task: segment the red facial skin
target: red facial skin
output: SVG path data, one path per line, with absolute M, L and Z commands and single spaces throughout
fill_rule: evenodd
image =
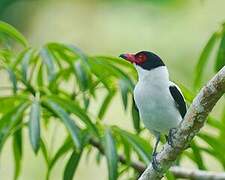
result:
M 134 54 L 126 53 L 128 54 L 123 54 L 121 57 L 127 60 L 132 63 L 138 64 L 142 64 L 143 63 L 147 60 L 147 56 L 143 53 Z

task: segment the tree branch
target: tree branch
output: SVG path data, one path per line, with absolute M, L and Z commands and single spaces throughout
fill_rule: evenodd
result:
M 161 168 L 160 172 L 153 169 L 152 164 L 149 164 L 144 172 L 138 180 L 157 180 L 162 178 L 164 174 L 172 165 L 176 159 L 189 145 L 191 141 L 194 137 L 197 134 L 204 124 L 206 118 L 225 91 L 225 66 L 207 83 L 207 85 L 203 87 L 197 96 L 196 96 L 186 114 L 183 121 L 182 121 L 177 130 L 174 134 L 172 138 L 173 144 L 172 148 L 167 142 L 163 148 L 156 157 L 158 163 Z
M 174 166 L 170 168 L 170 172 L 176 177 L 179 178 L 183 178 L 203 180 L 225 180 L 225 173 L 216 172 L 199 170 L 194 170 L 177 166 Z M 124 164 L 129 165 L 139 173 L 141 174 L 142 173 L 145 171 L 146 167 L 142 162 L 138 161 L 132 161 L 129 163 L 128 163 L 123 155 L 119 155 L 119 159 L 120 163 Z M 93 139 L 91 139 L 90 142 L 90 144 L 96 148 L 103 154 L 104 154 L 104 150 L 100 143 L 97 141 Z
M 197 170 L 193 170 L 176 166 L 174 166 L 170 168 L 170 170 L 173 174 L 175 177 L 180 178 L 196 179 L 199 180 L 225 180 L 225 173 L 213 172 L 209 171 Z

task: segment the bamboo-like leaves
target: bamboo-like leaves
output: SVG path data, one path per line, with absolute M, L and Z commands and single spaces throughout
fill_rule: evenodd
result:
M 23 102 L 14 108 L 9 112 L 3 115 L 0 120 L 0 152 L 3 145 L 3 144 L 9 135 L 10 135 L 12 128 L 14 128 L 14 127 L 22 117 L 25 110 L 28 107 L 29 103 L 27 102 Z
M 77 168 L 78 164 L 82 154 L 82 151 L 78 152 L 74 150 L 70 157 L 68 162 L 67 163 L 65 168 L 64 173 L 63 179 L 66 180 L 72 180 L 75 172 Z
M 138 135 L 135 135 L 133 134 L 118 128 L 113 129 L 126 141 L 130 144 L 140 157 L 145 163 L 146 164 L 148 164 L 150 162 L 150 158 L 149 154 L 151 154 L 152 150 L 152 149 L 149 144 L 145 140 L 141 139 Z
M 39 101 L 39 97 L 35 97 L 31 106 L 29 121 L 29 132 L 30 142 L 35 153 L 37 153 L 40 145 L 40 124 L 41 110 Z
M 16 76 L 14 72 L 11 68 L 7 68 L 7 73 L 8 71 L 9 78 L 12 84 L 13 93 L 16 94 L 16 93 L 18 89 L 17 84 L 17 80 Z
M 104 137 L 104 142 L 105 154 L 107 159 L 108 171 L 108 179 L 111 180 L 116 180 L 118 176 L 118 158 L 116 145 L 114 139 L 110 130 L 108 129 L 106 129 Z
M 20 173 L 21 168 L 22 152 L 22 144 L 23 146 L 22 137 L 22 129 L 19 129 L 14 133 L 13 138 L 13 151 L 15 164 L 13 165 L 15 165 L 14 180 L 16 180 L 18 177 Z
M 217 54 L 217 56 L 215 64 L 215 70 L 216 72 L 220 70 L 225 64 L 225 31 L 222 35 L 222 37 L 219 48 Z
M 74 114 L 80 118 L 80 120 L 84 122 L 89 130 L 94 134 L 97 136 L 98 136 L 98 131 L 94 124 L 93 123 L 84 110 L 79 107 L 80 106 L 75 103 L 75 102 L 68 99 L 61 98 L 56 96 L 51 96 L 48 98 L 57 103 L 67 111 Z
M 57 117 L 62 121 L 69 132 L 74 143 L 77 149 L 80 150 L 81 146 L 81 144 L 79 134 L 79 129 L 75 123 L 70 117 L 69 115 L 61 106 L 54 102 L 49 99 L 47 100 L 45 100 L 45 104 L 52 110 Z
M 98 118 L 101 119 L 103 118 L 105 114 L 107 109 L 108 109 L 109 105 L 112 100 L 112 98 L 113 98 L 115 94 L 115 90 L 112 90 L 108 91 L 108 93 L 104 99 L 102 104 L 98 113 Z
M 122 100 L 125 111 L 127 108 L 128 98 L 129 86 L 127 85 L 127 81 L 122 79 L 119 81 L 119 84 L 121 92 Z
M 23 55 L 21 58 L 21 66 L 22 66 L 21 68 L 22 72 L 22 76 L 25 81 L 27 81 L 27 77 L 29 64 L 32 58 L 32 56 L 34 52 L 34 50 L 30 49 L 28 49 Z
M 203 49 L 203 51 L 202 51 L 196 67 L 195 80 L 194 82 L 195 86 L 195 87 L 199 87 L 199 86 L 201 82 L 203 71 L 207 62 L 212 51 L 217 39 L 217 33 L 214 33 L 210 38 L 207 43 Z
M 18 42 L 24 46 L 28 46 L 28 43 L 24 36 L 13 27 L 10 25 L 2 21 L 0 21 L 0 32 L 4 33 L 8 36 L 14 39 Z
M 138 132 L 140 131 L 140 119 L 139 112 L 135 103 L 134 98 L 132 98 L 132 111 L 131 109 L 132 115 L 134 129 L 137 131 L 135 132 Z
M 54 59 L 51 53 L 50 53 L 48 48 L 46 47 L 44 47 L 40 52 L 40 54 L 43 59 L 45 66 L 46 64 L 48 75 L 48 79 L 50 83 L 53 79 L 55 75 L 55 70 Z

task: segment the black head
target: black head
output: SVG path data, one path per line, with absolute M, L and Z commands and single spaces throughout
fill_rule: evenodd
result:
M 160 57 L 153 53 L 148 51 L 142 51 L 135 54 L 124 54 L 120 55 L 120 57 L 127 60 L 132 63 L 134 63 L 139 66 L 146 70 L 150 70 L 161 66 L 165 66 L 165 65 L 161 59 Z

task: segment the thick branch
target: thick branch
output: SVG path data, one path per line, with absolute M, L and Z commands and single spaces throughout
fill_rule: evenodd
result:
M 176 159 L 189 145 L 194 136 L 197 134 L 204 124 L 206 118 L 225 91 L 225 67 L 223 67 L 202 89 L 193 101 L 191 105 L 186 114 L 184 119 L 175 133 L 172 139 L 173 143 L 173 148 L 167 143 L 156 157 L 156 161 L 157 160 L 162 170 L 159 172 L 153 169 L 152 164 L 150 164 L 139 179 L 140 180 L 154 180 L 161 179 L 166 171 L 170 168 Z

